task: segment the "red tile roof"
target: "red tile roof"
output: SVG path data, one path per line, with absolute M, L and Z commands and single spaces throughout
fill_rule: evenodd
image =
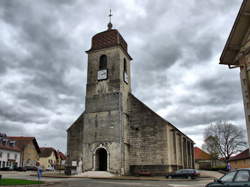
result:
M 58 152 L 58 154 L 61 159 L 62 160 L 66 160 L 67 158 L 62 152 Z
M 126 42 L 121 35 L 118 30 L 114 29 L 111 29 L 97 34 L 92 37 L 92 42 L 91 49 L 86 52 L 89 52 L 105 48 L 117 46 L 121 46 L 121 47 L 131 60 L 133 59 L 129 56 L 129 55 L 127 51 L 127 44 Z
M 16 146 L 14 146 L 4 145 L 0 143 L 0 149 L 14 151 L 21 152 L 21 150 Z
M 8 136 L 8 138 L 18 140 L 23 140 L 30 141 L 34 139 L 36 137 L 31 137 L 17 136 Z
M 250 158 L 250 156 L 249 149 L 246 149 L 246 150 L 233 157 L 230 158 L 230 161 L 237 160 L 247 159 Z
M 39 155 L 41 157 L 49 157 L 52 153 L 53 151 L 54 153 L 56 158 L 58 158 L 57 152 L 54 148 L 50 147 L 41 147 L 40 149 L 41 151 Z
M 210 160 L 212 158 L 210 154 L 209 154 L 197 147 L 194 147 L 194 156 L 195 160 Z
M 40 153 L 40 149 L 37 142 L 35 137 L 31 137 L 17 136 L 9 136 L 6 138 L 16 141 L 16 144 L 19 149 L 24 150 L 25 146 L 31 142 L 32 143 L 33 143 L 38 153 Z

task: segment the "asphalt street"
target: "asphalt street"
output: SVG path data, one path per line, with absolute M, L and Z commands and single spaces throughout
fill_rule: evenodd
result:
M 41 181 L 42 180 L 50 184 L 45 186 L 62 187 L 204 187 L 207 183 L 211 181 L 212 180 L 173 180 L 163 181 L 141 180 L 133 180 L 101 179 L 79 178 L 52 178 L 42 177 Z M 31 176 L 28 175 L 31 173 L 21 172 L 15 173 L 9 172 L 11 173 L 7 172 L 5 173 L 0 173 L 1 174 L 2 174 L 3 178 L 15 178 L 24 179 L 37 180 L 37 177 Z M 37 184 L 36 187 L 38 186 Z
M 138 180 L 140 181 L 132 180 L 118 180 L 98 179 L 77 179 L 79 180 L 67 181 L 62 181 L 58 183 L 53 184 L 54 187 L 64 187 L 62 186 L 71 187 L 192 187 L 203 187 L 210 181 L 181 181 L 183 182 L 177 181 L 156 181 Z

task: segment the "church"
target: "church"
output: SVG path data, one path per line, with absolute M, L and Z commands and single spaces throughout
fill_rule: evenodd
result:
M 85 110 L 73 124 L 67 129 L 67 152 L 69 165 L 80 167 L 80 172 L 95 171 L 106 171 L 118 175 L 135 175 L 143 171 L 145 171 L 155 175 L 159 175 L 182 168 L 194 168 L 194 157 L 193 148 L 194 142 L 188 137 L 174 126 L 153 111 L 133 95 L 131 89 L 131 65 L 132 58 L 128 52 L 128 45 L 118 30 L 114 29 L 110 21 L 106 30 L 95 35 L 92 38 L 91 48 L 86 52 L 88 56 L 87 82 L 86 87 Z

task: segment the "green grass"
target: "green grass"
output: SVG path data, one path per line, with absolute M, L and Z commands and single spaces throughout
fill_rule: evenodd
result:
M 0 186 L 11 185 L 22 185 L 37 184 L 43 184 L 43 182 L 39 181 L 26 180 L 20 179 L 0 179 Z

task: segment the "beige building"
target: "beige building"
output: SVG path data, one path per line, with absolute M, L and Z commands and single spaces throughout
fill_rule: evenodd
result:
M 93 36 L 91 48 L 87 51 L 88 59 L 87 84 L 86 87 L 85 110 L 75 122 L 71 125 L 67 131 L 68 135 L 67 142 L 68 165 L 77 167 L 77 172 L 96 171 L 107 171 L 115 174 L 124 175 L 140 173 L 143 170 L 155 174 L 162 174 L 180 168 L 194 168 L 193 146 L 194 142 L 173 125 L 158 115 L 132 94 L 131 85 L 131 64 L 132 59 L 128 52 L 128 45 L 117 29 L 112 29 L 112 24 L 109 22 L 107 30 Z
M 55 168 L 57 164 L 58 159 L 58 155 L 56 150 L 54 148 L 48 147 L 41 147 L 40 149 L 41 151 L 39 155 L 40 156 L 39 161 L 40 166 L 45 170 L 50 169 L 50 170 L 54 170 L 57 168 Z
M 249 149 L 247 149 L 237 155 L 231 158 L 230 157 L 229 163 L 230 161 L 231 166 L 233 169 L 244 168 L 250 168 L 250 154 Z
M 229 68 L 240 68 L 240 74 L 242 90 L 244 105 L 246 121 L 247 132 L 248 136 L 248 143 L 250 146 L 250 0 L 243 0 L 242 4 L 236 19 L 223 51 L 220 60 L 220 64 L 228 65 Z
M 206 152 L 201 149 L 197 147 L 194 147 L 194 151 L 195 167 L 197 169 L 211 169 L 212 167 L 212 156 Z
M 21 150 L 21 166 L 36 166 L 39 159 L 39 157 L 40 149 L 36 140 L 35 137 L 31 137 L 15 136 L 11 136 L 7 138 L 9 139 L 16 142 L 16 146 Z

